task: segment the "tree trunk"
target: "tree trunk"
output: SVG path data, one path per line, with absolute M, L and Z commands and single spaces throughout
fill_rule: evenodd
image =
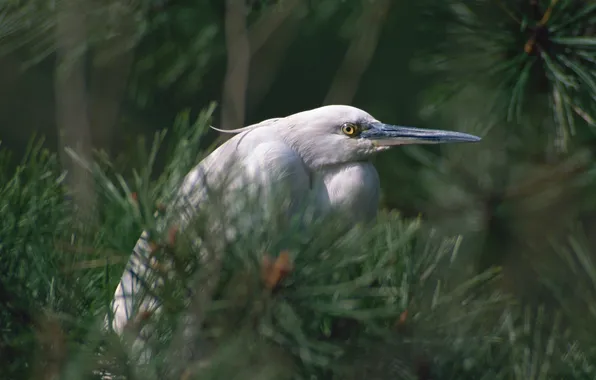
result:
M 90 75 L 89 89 L 90 97 L 90 116 L 93 147 L 110 152 L 115 139 L 114 131 L 118 121 L 123 100 L 125 96 L 130 72 L 134 61 L 134 44 L 136 36 L 135 10 L 133 4 L 122 0 L 111 0 L 107 11 L 96 16 L 94 22 L 103 33 L 113 36 L 95 46 L 93 50 L 93 64 Z M 105 26 L 104 17 L 112 21 Z
M 95 65 L 91 74 L 90 89 L 91 97 L 90 110 L 92 129 L 93 146 L 110 153 L 115 137 L 114 132 L 120 113 L 122 102 L 126 92 L 129 74 L 131 69 L 134 57 L 134 51 L 130 50 L 120 53 L 115 57 L 111 58 L 109 62 Z
M 244 125 L 246 101 L 246 91 L 248 83 L 248 78 L 250 62 L 250 51 L 246 21 L 246 17 L 248 11 L 245 0 L 226 0 L 225 35 L 227 54 L 227 70 L 224 81 L 224 85 L 222 97 L 221 120 L 221 129 L 233 129 L 241 127 Z
M 73 200 L 81 212 L 80 217 L 90 217 L 95 205 L 95 195 L 92 176 L 79 164 L 73 161 L 65 152 L 65 148 L 72 148 L 82 160 L 90 161 L 92 154 L 90 127 L 87 112 L 87 97 L 85 81 L 85 72 L 84 55 L 86 39 L 85 19 L 83 11 L 84 7 L 79 0 L 63 0 L 56 3 L 58 7 L 56 25 L 56 55 L 57 59 L 55 77 L 56 123 L 58 130 L 59 152 L 64 169 L 68 172 L 67 179 L 69 188 L 73 193 Z

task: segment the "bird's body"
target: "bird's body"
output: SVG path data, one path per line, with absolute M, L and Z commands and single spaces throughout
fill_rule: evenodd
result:
M 211 186 L 216 186 L 223 180 L 222 176 L 230 176 L 230 170 L 234 170 L 232 186 L 249 186 L 268 195 L 273 189 L 278 195 L 285 190 L 287 199 L 295 205 L 308 198 L 320 215 L 332 211 L 340 211 L 352 216 L 355 223 L 373 218 L 377 210 L 380 191 L 379 177 L 375 168 L 364 154 L 360 160 L 327 159 L 323 162 L 320 158 L 324 152 L 337 153 L 341 147 L 335 147 L 324 139 L 305 144 L 296 141 L 296 132 L 306 133 L 309 128 L 315 131 L 322 130 L 318 125 L 302 125 L 299 113 L 286 118 L 262 122 L 237 134 L 217 149 L 189 173 L 181 188 L 182 194 L 193 199 L 192 193 L 205 187 L 202 181 L 206 180 Z M 367 117 L 374 120 L 370 115 L 351 107 L 345 107 L 345 120 Z M 336 139 L 341 143 L 344 137 L 338 134 Z M 320 119 L 322 124 L 327 125 L 329 121 Z M 370 148 L 364 147 L 363 152 Z M 350 113 L 363 114 L 359 116 Z M 198 197 L 203 199 L 204 195 Z
M 195 211 L 210 203 L 207 189 L 217 188 L 224 194 L 229 219 L 238 209 L 238 189 L 259 192 L 267 199 L 275 197 L 285 202 L 284 213 L 288 216 L 309 204 L 320 216 L 335 211 L 343 213 L 350 224 L 370 221 L 376 215 L 380 194 L 379 176 L 370 160 L 375 153 L 386 150 L 391 146 L 416 143 L 438 143 L 456 141 L 478 141 L 477 137 L 461 133 L 400 127 L 383 124 L 367 113 L 357 108 L 346 106 L 327 106 L 281 118 L 268 120 L 236 131 L 227 131 L 236 134 L 203 160 L 186 176 L 178 195 L 181 224 L 188 222 Z M 146 243 L 141 239 L 116 291 L 113 309 L 114 313 L 114 329 L 120 333 L 131 316 L 132 305 L 127 294 L 133 286 L 138 288 L 139 284 L 130 271 L 141 272 L 139 256 L 147 256 Z M 156 303 L 146 303 L 139 308 L 154 308 Z M 233 234 L 242 233 L 242 229 L 232 225 Z

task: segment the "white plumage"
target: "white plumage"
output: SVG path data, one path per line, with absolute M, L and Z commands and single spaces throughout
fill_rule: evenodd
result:
M 369 161 L 371 156 L 392 146 L 405 144 L 479 141 L 477 137 L 461 133 L 392 126 L 383 124 L 367 113 L 354 107 L 337 105 L 323 107 L 299 113 L 283 118 L 272 119 L 235 131 L 226 131 L 236 134 L 196 166 L 186 177 L 178 193 L 177 216 L 179 225 L 183 229 L 197 209 L 210 206 L 210 198 L 206 188 L 221 188 L 228 215 L 219 220 L 229 220 L 241 209 L 236 190 L 261 193 L 265 200 L 274 196 L 285 201 L 285 209 L 267 211 L 284 212 L 288 217 L 307 202 L 319 215 L 334 211 L 344 212 L 352 223 L 365 222 L 375 217 L 380 195 L 379 177 L 374 167 Z M 134 307 L 126 293 L 141 286 L 131 272 L 142 274 L 148 250 L 144 235 L 139 241 L 117 289 L 113 303 L 114 321 L 112 326 L 119 334 L 133 314 L 145 310 L 154 310 L 158 304 L 150 296 L 139 306 Z M 237 225 L 224 227 L 214 220 L 213 228 L 232 237 L 243 230 Z M 247 224 L 256 221 L 244 219 Z M 269 207 L 266 200 L 262 208 Z

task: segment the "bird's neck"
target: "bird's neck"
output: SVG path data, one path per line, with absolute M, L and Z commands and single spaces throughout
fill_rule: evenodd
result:
M 349 170 L 350 169 L 357 166 L 367 165 L 371 162 L 367 161 L 353 161 L 355 162 L 337 163 L 338 164 L 325 165 L 317 168 L 311 169 L 313 180 L 324 180 Z
M 336 171 L 355 166 L 357 166 L 371 163 L 367 160 L 363 160 L 361 161 L 355 161 L 338 163 L 326 165 L 321 166 L 312 170 L 314 171 L 322 173 L 331 172 L 336 172 Z

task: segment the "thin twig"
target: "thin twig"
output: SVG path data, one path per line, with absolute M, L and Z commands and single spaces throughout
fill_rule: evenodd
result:
M 263 47 L 277 29 L 279 29 L 288 18 L 295 13 L 297 7 L 304 2 L 301 0 L 289 0 L 283 2 L 283 6 L 279 8 L 271 6 L 269 11 L 263 14 L 251 27 L 248 32 L 248 36 L 250 45 L 251 56 Z
M 64 272 L 72 272 L 78 270 L 87 269 L 102 268 L 109 265 L 113 265 L 118 264 L 125 263 L 129 260 L 125 257 L 110 256 L 110 257 L 99 259 L 83 261 L 74 264 L 66 268 L 62 268 Z
M 354 97 L 359 86 L 360 80 L 370 63 L 374 55 L 383 24 L 391 4 L 391 0 L 376 0 L 370 5 L 368 0 L 363 0 L 365 9 L 358 22 L 360 32 L 355 34 L 342 63 L 333 81 L 330 89 L 324 101 L 324 104 L 350 104 Z
M 549 20 L 551 16 L 553 8 L 557 4 L 558 0 L 551 0 L 551 2 L 548 8 L 545 12 L 542 18 L 539 23 L 540 26 L 544 26 Z
M 306 14 L 301 8 L 306 3 L 302 0 L 289 0 L 283 2 L 281 9 L 274 7 L 269 7 L 269 11 L 264 13 L 249 29 L 249 41 L 251 52 L 251 58 L 247 102 L 247 109 L 253 109 L 259 104 L 270 88 L 283 61 L 286 52 L 290 46 L 299 29 L 300 23 Z
M 576 175 L 583 173 L 588 169 L 590 161 L 588 157 L 581 157 L 573 159 L 572 158 L 563 162 L 556 166 L 549 169 L 545 174 L 527 181 L 506 191 L 505 197 L 510 198 L 518 198 L 532 195 L 551 187 L 555 183 L 566 183 Z
M 102 256 L 107 255 L 118 257 L 124 257 L 128 258 L 130 255 L 130 253 L 122 253 L 114 250 L 106 249 L 101 249 L 101 251 L 97 248 L 85 246 L 79 246 L 73 245 L 69 243 L 63 242 L 57 242 L 54 244 L 54 248 L 61 251 L 66 252 L 77 254 L 98 255 Z
M 500 0 L 495 0 L 495 2 L 499 8 L 500 8 L 512 19 L 519 24 L 521 24 L 521 21 L 517 18 L 515 16 Z

